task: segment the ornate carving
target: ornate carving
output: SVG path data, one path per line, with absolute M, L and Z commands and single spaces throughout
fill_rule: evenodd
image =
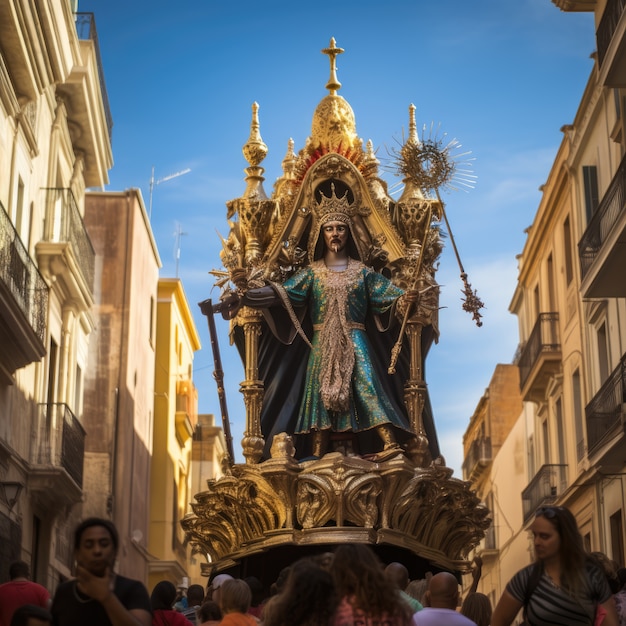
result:
M 207 490 L 196 495 L 196 502 L 192 503 L 193 514 L 186 517 L 182 523 L 195 552 L 210 554 L 212 564 L 206 570 L 220 570 L 235 557 L 239 558 L 250 551 L 261 551 L 275 545 L 277 540 L 288 543 L 310 543 L 311 535 L 302 533 L 323 528 L 326 542 L 332 533 L 333 543 L 353 539 L 355 528 L 370 529 L 376 541 L 411 549 L 441 567 L 456 569 L 470 566 L 465 560 L 468 554 L 479 542 L 489 524 L 488 513 L 466 483 L 452 477 L 452 470 L 433 464 L 423 470 L 402 455 L 386 462 L 378 463 L 333 452 L 318 460 L 297 464 L 289 452 L 289 436 L 281 436 L 278 440 L 276 457 L 254 465 L 233 465 L 231 475 L 208 483 Z

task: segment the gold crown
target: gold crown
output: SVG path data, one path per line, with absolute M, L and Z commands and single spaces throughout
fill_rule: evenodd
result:
M 348 189 L 340 199 L 336 196 L 334 183 L 331 183 L 331 196 L 329 197 L 320 191 L 321 198 L 316 207 L 315 211 L 318 222 L 321 226 L 331 221 L 340 221 L 350 226 L 351 220 L 356 211 L 356 207 L 348 201 Z

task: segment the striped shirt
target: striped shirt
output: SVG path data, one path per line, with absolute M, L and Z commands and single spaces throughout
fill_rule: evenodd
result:
M 607 601 L 612 595 L 604 574 L 597 567 L 587 566 L 587 590 L 576 597 L 571 596 L 554 584 L 548 576 L 544 573 L 528 601 L 526 618 L 529 624 L 536 626 L 591 626 L 594 621 L 597 604 L 601 604 Z M 514 598 L 523 604 L 526 596 L 526 589 L 534 567 L 534 564 L 519 571 L 508 583 L 506 589 Z

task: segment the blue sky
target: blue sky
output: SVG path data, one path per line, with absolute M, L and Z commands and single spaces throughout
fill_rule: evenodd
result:
M 337 60 L 340 93 L 354 109 L 359 137 L 372 140 L 383 165 L 408 130 L 408 105 L 415 104 L 418 127 L 433 124 L 470 151 L 477 180 L 474 190 L 446 192 L 443 197 L 451 227 L 471 285 L 486 304 L 480 329 L 462 309 L 460 272 L 448 238 L 437 277 L 441 287 L 440 342 L 432 347 L 425 369 L 442 453 L 457 477 L 461 477 L 463 432 L 498 363 L 511 363 L 518 341 L 517 320 L 508 311 L 517 275 L 517 259 L 541 197 L 538 189 L 545 181 L 562 137 L 560 127 L 572 121 L 593 64 L 590 55 L 595 50 L 593 14 L 560 12 L 550 0 L 497 0 L 381 1 L 249 2 L 134 0 L 79 0 L 79 11 L 94 12 L 113 121 L 113 166 L 107 191 L 140 188 L 148 207 L 151 170 L 156 181 L 189 168 L 189 172 L 153 186 L 152 225 L 163 262 L 162 277 L 176 275 L 177 239 L 180 243 L 178 269 L 204 346 L 194 360 L 200 412 L 220 415 L 207 324 L 196 303 L 219 294 L 208 271 L 220 268 L 218 232 L 227 235 L 225 202 L 243 194 L 246 162 L 240 150 L 249 136 L 252 102 L 259 102 L 261 134 L 270 151 L 264 162 L 266 192 L 270 194 L 291 136 L 297 152 L 304 144 L 316 105 L 326 95 L 329 61 L 321 52 L 333 36 L 345 52 Z M 229 415 L 238 459 L 245 415 L 239 388 L 243 375 L 242 363 L 228 343 L 226 322 L 218 320 Z M 390 174 L 382 174 L 391 185 L 398 180 Z

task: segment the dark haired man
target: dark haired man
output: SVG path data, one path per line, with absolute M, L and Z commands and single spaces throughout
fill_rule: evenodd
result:
M 23 561 L 16 561 L 11 564 L 9 568 L 9 582 L 0 585 L 0 626 L 9 626 L 14 612 L 20 607 L 27 604 L 34 605 L 47 609 L 50 605 L 50 594 L 46 588 L 30 580 L 30 569 L 28 564 Z
M 74 554 L 76 562 L 76 578 L 61 584 L 55 593 L 51 609 L 55 626 L 110 626 L 152 626 L 150 598 L 143 583 L 115 574 L 113 570 L 119 543 L 117 531 L 111 520 L 96 518 L 89 518 L 77 526 L 74 536 Z

